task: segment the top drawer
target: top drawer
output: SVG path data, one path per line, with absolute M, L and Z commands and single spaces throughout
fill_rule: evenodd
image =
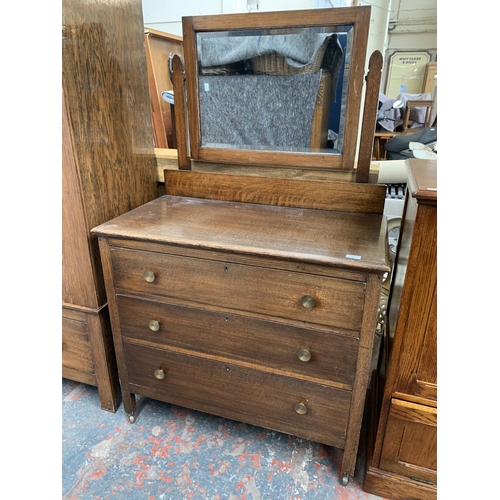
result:
M 111 255 L 116 293 L 175 298 L 222 308 L 261 314 L 341 328 L 358 330 L 361 326 L 365 288 L 364 283 L 321 276 L 211 260 L 111 247 Z

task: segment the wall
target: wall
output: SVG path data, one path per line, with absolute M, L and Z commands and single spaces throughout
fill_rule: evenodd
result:
M 420 0 L 416 2 L 413 0 L 400 0 L 392 2 L 388 30 L 389 36 L 388 49 L 402 49 L 406 50 L 423 49 L 437 49 L 437 0 Z
M 143 0 L 143 9 L 144 23 L 151 28 L 182 36 L 182 25 L 181 20 L 182 16 L 239 13 L 255 11 L 271 11 L 294 10 L 317 8 L 326 8 L 331 6 L 327 0 L 186 0 L 182 2 L 166 2 L 162 0 Z M 332 0 L 333 5 L 346 5 L 344 0 Z
M 433 61 L 437 60 L 437 0 L 358 0 L 299 0 L 185 0 L 181 2 L 167 2 L 163 0 L 143 0 L 143 13 L 145 26 L 182 37 L 182 16 L 237 13 L 237 12 L 294 10 L 348 6 L 352 4 L 372 6 L 371 23 L 367 54 L 379 49 L 384 56 L 384 60 L 396 50 L 429 50 Z
M 391 6 L 387 34 L 387 45 L 384 60 L 384 69 L 382 79 L 382 92 L 388 95 L 389 91 L 387 80 L 391 56 L 396 52 L 426 52 L 430 55 L 429 62 L 437 62 L 437 0 L 421 0 L 417 2 L 413 0 L 393 0 Z

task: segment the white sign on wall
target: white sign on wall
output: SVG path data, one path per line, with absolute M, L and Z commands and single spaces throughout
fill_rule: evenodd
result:
M 426 52 L 395 52 L 390 59 L 385 93 L 388 98 L 396 99 L 400 93 L 418 94 L 422 93 L 425 74 L 427 65 L 430 61 L 430 55 Z

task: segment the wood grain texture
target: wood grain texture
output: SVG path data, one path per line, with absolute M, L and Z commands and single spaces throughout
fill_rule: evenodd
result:
M 75 142 L 75 154 L 78 160 L 79 176 L 89 228 L 93 227 L 152 199 L 156 196 L 154 147 L 144 41 L 141 0 L 119 0 L 112 3 L 92 2 L 92 7 L 84 0 L 64 0 L 62 6 L 63 22 L 62 63 L 63 71 L 63 86 L 69 107 L 70 123 Z
M 332 13 L 331 9 L 297 10 L 252 13 L 251 16 L 245 13 L 196 16 L 187 20 L 192 23 L 195 31 L 205 32 L 216 30 L 220 31 L 240 29 L 244 29 L 250 26 L 262 29 L 270 29 L 276 27 L 304 27 L 327 26 L 331 23 L 342 25 L 348 25 L 356 21 L 358 14 L 365 15 L 367 11 L 369 19 L 370 9 L 363 7 L 355 8 L 343 8 Z
M 417 478 L 437 486 L 437 410 L 434 408 L 392 399 L 387 423 L 385 443 L 379 466 L 381 469 L 408 477 Z
M 74 154 L 74 142 L 68 114 L 67 104 L 63 93 L 62 100 L 62 301 L 69 304 L 82 305 L 91 308 L 97 308 L 103 298 L 97 294 L 93 263 L 91 256 L 91 249 L 88 238 L 89 227 L 86 222 L 84 205 L 79 184 L 77 159 Z
M 61 372 L 62 378 L 85 384 L 90 385 L 95 387 L 97 383 L 95 375 L 88 371 L 84 371 L 81 367 L 75 369 L 64 365 L 63 364 Z
M 63 126 L 62 130 L 63 144 L 62 170 L 63 186 L 62 200 L 63 238 L 62 292 L 63 308 L 62 333 L 63 346 L 62 357 L 62 376 L 80 382 L 97 386 L 99 394 L 101 408 L 114 413 L 117 408 L 117 374 L 107 311 L 103 311 L 99 306 L 105 298 L 101 287 L 102 279 L 96 277 L 97 272 L 96 263 L 92 256 L 85 210 L 78 174 L 78 164 L 74 154 L 74 142 L 68 114 L 67 102 L 63 94 Z
M 88 373 L 91 377 L 93 381 L 92 385 L 96 385 L 95 378 L 95 373 L 87 326 L 86 322 L 62 317 L 62 364 L 63 368 L 67 368 L 82 372 Z
M 134 394 L 130 393 L 128 386 L 128 372 L 124 357 L 123 344 L 121 333 L 120 316 L 116 305 L 113 274 L 111 267 L 110 251 L 108 241 L 100 238 L 98 239 L 102 260 L 107 294 L 110 298 L 108 304 L 110 320 L 112 331 L 113 342 L 117 364 L 122 400 L 125 412 L 130 415 L 134 414 L 136 410 L 136 399 Z
M 366 270 L 332 266 L 325 266 L 323 262 L 317 260 L 313 263 L 304 261 L 300 262 L 291 258 L 279 259 L 272 256 L 260 255 L 254 255 L 250 253 L 222 252 L 218 249 L 205 249 L 198 246 L 182 246 L 182 256 L 221 262 L 264 267 L 280 270 L 295 272 L 297 271 L 329 277 L 349 280 L 363 283 L 367 281 Z M 110 237 L 108 241 L 110 246 L 126 249 L 151 252 L 178 256 L 180 252 L 178 245 L 173 244 L 123 238 Z
M 345 449 L 341 467 L 341 474 L 350 476 L 354 475 L 360 435 L 364 407 L 370 376 L 369 371 L 372 359 L 373 341 L 375 333 L 377 320 L 377 310 L 380 302 L 381 282 L 381 277 L 371 273 L 368 277 L 367 287 L 367 291 L 365 295 L 363 307 L 363 321 L 360 336 L 360 345 L 357 362 L 356 371 L 356 378 L 353 387 L 350 411 L 350 416 L 346 438 Z
M 237 362 L 255 364 L 255 360 L 259 359 L 259 365 L 277 371 L 350 390 L 354 379 L 359 339 L 342 334 L 278 323 L 253 316 L 231 313 L 226 310 L 209 310 L 178 304 L 141 299 L 119 295 L 117 301 L 120 313 L 122 334 L 125 340 L 161 348 L 174 346 L 189 349 L 193 344 L 204 353 L 232 359 Z M 307 362 L 301 361 L 298 356 L 299 349 L 307 349 L 311 354 L 311 359 Z M 149 325 L 150 320 L 158 321 L 158 330 L 152 330 Z
M 383 59 L 382 54 L 377 50 L 372 53 L 369 62 L 368 73 L 366 77 L 366 88 L 360 139 L 360 144 L 358 154 L 358 162 L 356 172 L 356 182 L 368 183 L 369 179 L 369 170 L 371 165 L 377 114 L 378 108 L 380 85 L 382 73 Z
M 368 34 L 370 25 L 371 9 L 359 7 L 355 7 L 356 22 L 354 33 L 353 48 L 357 53 L 357 62 L 351 59 L 351 72 L 348 93 L 348 98 L 345 115 L 345 137 L 343 151 L 343 168 L 347 168 L 354 163 L 356 155 L 359 126 L 359 119 L 361 108 L 361 103 L 362 87 L 364 83 L 366 60 L 366 54 L 368 42 Z M 335 11 L 339 9 L 331 9 Z
M 394 399 L 400 399 L 405 401 L 422 405 L 425 405 L 437 408 L 437 384 L 431 384 L 424 381 L 418 381 L 417 379 L 417 384 L 421 387 L 417 387 L 412 393 L 395 391 L 394 390 L 392 394 Z
M 436 163 L 423 160 L 407 162 L 409 180 L 402 225 L 391 289 L 388 315 L 389 335 L 394 339 L 387 368 L 388 372 L 385 387 L 378 433 L 374 453 L 374 465 L 378 466 L 384 442 L 385 428 L 392 397 L 396 391 L 401 398 L 406 391 L 409 401 L 415 401 L 411 389 L 416 378 L 415 370 L 421 356 L 422 342 L 425 337 L 428 325 L 434 327 L 436 322 L 428 315 L 436 310 L 432 302 L 438 298 L 433 291 L 436 285 L 437 213 L 437 200 L 435 206 L 421 205 L 412 194 L 419 191 L 416 186 L 434 184 L 435 180 L 429 177 L 429 169 L 434 170 L 434 177 L 438 176 Z M 407 388 L 400 393 L 396 390 L 398 386 Z M 427 216 L 423 218 L 420 209 L 424 209 Z M 408 324 L 409 319 L 415 329 L 415 333 Z M 438 380 L 436 374 L 429 382 Z M 416 271 L 420 275 L 418 280 L 415 275 Z M 432 407 L 436 401 L 429 401 Z M 426 224 L 431 224 L 428 230 Z M 400 368 L 400 359 L 403 363 Z
M 437 191 L 425 189 L 436 186 L 437 163 L 420 160 L 407 161 L 409 180 L 391 290 L 388 315 L 389 335 L 393 340 L 386 369 L 385 383 L 377 426 L 377 431 L 364 488 L 368 492 L 396 498 L 406 498 L 400 485 L 407 485 L 415 498 L 424 499 L 436 498 L 437 470 L 437 264 Z
M 437 160 L 426 160 L 410 159 L 405 162 L 407 162 L 407 168 L 409 179 L 409 183 L 413 197 L 421 204 L 428 204 L 432 206 L 437 206 L 437 178 L 436 174 L 437 168 Z
M 393 500 L 406 500 L 410 499 L 423 500 L 437 500 L 437 491 L 435 486 L 426 484 L 401 475 L 392 473 L 369 465 L 366 475 L 363 489 L 375 495 Z
M 118 399 L 119 384 L 116 359 L 112 338 L 110 334 L 111 328 L 108 308 L 104 307 L 96 314 L 87 314 L 86 320 L 88 327 L 88 332 L 95 369 L 96 383 L 100 401 L 101 408 L 107 411 L 116 412 L 119 404 Z
M 432 304 L 429 313 L 429 320 L 427 324 L 427 328 L 422 341 L 422 349 L 421 354 L 416 371 L 416 375 L 413 380 L 412 394 L 422 397 L 428 401 L 437 401 L 437 299 L 435 295 L 437 292 L 437 283 L 433 293 Z
M 248 203 L 255 203 L 268 205 L 328 210 L 353 213 L 382 214 L 385 201 L 386 186 L 381 185 L 348 183 L 275 178 L 252 176 L 243 176 L 194 172 L 186 173 L 173 170 L 165 170 L 165 193 L 171 195 L 227 201 L 234 201 Z
M 281 151 L 278 152 L 254 150 L 222 148 L 200 147 L 199 157 L 191 156 L 196 160 L 209 163 L 211 162 L 228 164 L 257 165 L 281 167 L 284 165 L 289 167 L 302 169 L 352 171 L 354 168 L 354 162 L 347 164 L 342 155 L 312 152 L 308 153 L 301 153 Z M 348 166 L 343 168 L 344 163 Z
M 157 196 L 153 134 L 144 42 L 141 0 L 118 0 L 112 3 L 77 0 L 64 0 L 62 6 L 63 167 L 63 303 L 68 307 L 79 308 L 85 316 L 89 339 L 88 352 L 79 351 L 83 359 L 92 356 L 93 366 L 92 374 L 87 363 L 63 369 L 63 376 L 97 385 L 102 409 L 115 412 L 117 406 L 116 387 L 117 378 L 106 306 L 106 296 L 97 240 L 90 232 L 91 228 L 150 200 Z
M 193 17 L 183 15 L 182 19 L 184 54 L 185 70 L 186 78 L 185 83 L 187 102 L 187 108 L 189 128 L 189 136 L 190 154 L 191 158 L 199 158 L 201 142 L 201 133 L 198 115 L 199 91 L 197 83 L 198 77 L 197 62 L 196 36 L 193 25 Z
M 288 319 L 315 324 L 357 330 L 361 328 L 365 284 L 303 273 L 295 274 L 278 270 L 169 255 L 135 251 L 112 247 L 111 254 L 116 293 L 135 295 L 180 298 L 187 301 L 215 306 L 237 311 L 247 311 L 280 318 L 285 323 Z M 316 303 L 311 309 L 302 306 L 301 300 L 304 295 L 314 296 Z M 147 282 L 143 277 L 144 270 L 153 270 L 155 278 L 153 283 Z M 246 283 L 246 294 L 240 294 L 242 283 Z
M 64 378 L 96 386 L 98 390 L 101 409 L 112 412 L 116 411 L 118 407 L 118 381 L 116 361 L 111 335 L 108 310 L 106 306 L 98 309 L 94 309 L 68 304 L 63 304 L 62 313 L 62 374 Z
M 265 12 L 254 13 L 250 16 L 243 14 L 231 14 L 183 17 L 183 35 L 185 55 L 191 154 L 193 159 L 210 162 L 282 166 L 286 165 L 290 167 L 352 171 L 354 167 L 364 72 L 371 6 L 363 6 L 340 9 L 315 9 L 295 11 Z M 202 147 L 199 110 L 198 73 L 196 39 L 196 32 L 217 31 L 227 31 L 243 29 L 267 29 L 285 27 L 331 26 L 336 24 L 354 26 L 354 31 L 345 117 L 344 141 L 342 154 L 308 153 L 298 153 Z
M 329 181 L 342 182 L 355 182 L 355 172 L 314 170 L 312 169 L 298 169 L 282 166 L 268 167 L 256 165 L 232 165 L 194 161 L 190 158 L 190 169 L 194 172 L 199 172 L 255 176 L 261 176 L 275 178 L 302 179 L 307 180 Z M 157 183 L 165 183 L 164 170 L 178 170 L 177 150 L 173 149 L 163 149 L 155 148 L 155 154 L 157 162 Z M 373 162 L 370 168 L 369 183 L 377 185 L 379 172 L 380 162 Z
M 380 214 L 362 214 L 166 195 L 93 229 L 100 242 L 125 411 L 134 417 L 136 410 L 136 394 L 311 439 L 343 449 L 342 474 L 353 475 L 372 351 L 382 274 L 389 270 L 384 216 Z M 297 359 L 299 348 L 310 348 L 311 360 L 306 363 Z M 150 329 L 149 320 L 158 321 L 158 328 Z M 309 304 L 302 300 L 308 296 L 314 300 Z
M 161 100 L 161 108 L 163 112 L 170 112 L 170 104 L 161 98 L 161 92 L 173 89 L 173 84 L 170 77 L 169 64 L 169 58 L 170 54 L 179 54 L 182 58 L 183 54 L 183 42 L 182 37 L 146 27 L 144 29 L 145 36 L 149 39 L 149 43 L 151 48 L 152 64 L 154 69 L 156 82 L 158 91 L 158 96 Z
M 349 411 L 350 392 L 264 372 L 241 367 L 229 361 L 225 363 L 213 361 L 202 356 L 186 355 L 171 351 L 140 346 L 126 342 L 125 349 L 127 364 L 129 368 L 131 389 L 152 398 L 248 423 L 288 433 L 298 434 L 308 439 L 339 447 L 343 446 Z M 304 402 L 308 409 L 306 415 L 299 415 L 293 410 L 296 402 Z M 153 373 L 158 369 L 162 369 L 165 374 L 164 380 L 158 380 Z
M 390 413 L 393 417 L 427 425 L 437 426 L 437 409 L 435 408 L 417 404 L 393 398 L 391 401 L 391 406 Z
M 171 136 L 171 131 L 166 124 L 172 124 L 173 120 L 171 114 L 171 105 L 162 98 L 161 92 L 174 89 L 170 76 L 169 65 L 169 59 L 170 53 L 183 56 L 183 42 L 182 37 L 172 34 L 153 29 L 145 26 L 144 30 L 146 42 L 149 45 L 151 58 L 150 61 L 154 74 L 156 93 L 167 134 L 167 143 L 169 148 L 175 148 L 175 138 Z
M 157 77 L 155 72 L 155 68 L 153 64 L 153 56 L 149 36 L 145 35 L 145 44 L 148 81 L 150 91 L 151 105 L 151 109 L 153 121 L 153 129 L 155 140 L 155 146 L 158 148 L 168 148 L 169 146 L 166 134 L 165 126 L 163 118 L 163 112 L 161 104 L 161 92 L 159 92 L 157 85 Z
M 435 206 L 420 205 L 413 196 L 409 201 L 406 213 L 406 220 L 412 221 L 411 241 L 404 227 L 401 239 L 400 264 L 405 266 L 406 270 L 403 276 L 403 268 L 396 268 L 394 278 L 395 295 L 391 304 L 394 329 L 394 336 L 399 335 L 401 343 L 397 360 L 398 376 L 392 390 L 421 396 L 422 392 L 418 381 L 437 385 L 437 212 Z
M 175 122 L 175 131 L 178 160 L 179 169 L 186 170 L 191 166 L 188 154 L 188 131 L 186 117 L 187 113 L 186 106 L 184 74 L 184 64 L 180 55 L 175 54 L 172 61 L 173 81 L 173 85 L 175 100 L 175 112 L 174 116 Z
M 386 252 L 386 224 L 383 216 L 374 214 L 359 214 L 252 204 L 170 196 L 166 195 L 155 200 L 96 228 L 91 231 L 101 236 L 141 240 L 203 250 L 223 250 L 229 253 L 267 258 L 301 264 L 316 264 L 354 271 L 366 271 L 382 273 L 389 271 L 389 262 Z

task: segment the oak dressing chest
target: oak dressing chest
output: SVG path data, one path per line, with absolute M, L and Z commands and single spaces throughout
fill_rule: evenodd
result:
M 172 171 L 165 171 L 167 194 L 92 230 L 99 238 L 124 407 L 132 422 L 136 415 L 136 395 L 148 397 L 302 437 L 343 449 L 342 475 L 353 476 L 375 332 L 382 277 L 389 270 L 384 217 L 379 213 L 346 212 L 304 207 L 305 202 L 286 207 L 287 197 L 265 204 L 242 202 L 247 185 L 264 185 L 267 179 Z M 189 190 L 209 192 L 208 185 L 223 185 L 226 178 L 241 187 L 235 201 L 186 196 Z M 297 180 L 299 191 L 321 194 L 331 183 Z M 370 190 L 384 187 L 363 185 Z
M 93 229 L 93 236 L 98 236 L 124 408 L 132 423 L 137 417 L 136 394 L 320 442 L 343 450 L 341 473 L 344 485 L 354 473 L 383 277 L 390 270 L 383 215 L 386 187 L 368 183 L 371 151 L 363 152 L 361 145 L 372 145 L 382 61 L 379 51 L 370 58 L 368 78 L 364 73 L 371 7 L 183 17 L 183 40 L 185 64 L 177 54 L 172 61 L 179 170 L 164 171 L 165 195 Z M 319 98 L 329 100 L 322 109 L 333 110 L 329 120 L 339 133 L 331 147 L 316 147 L 305 128 L 306 144 L 297 142 L 286 134 L 294 121 L 284 120 L 280 111 L 305 101 L 295 110 L 305 122 L 313 117 Z M 259 136 L 238 136 L 241 123 L 248 132 L 248 123 L 231 97 L 231 77 L 236 71 L 242 90 L 254 97 L 252 85 L 266 85 L 265 100 L 253 99 L 253 129 Z M 260 74 L 253 63 L 263 48 L 293 64 L 293 75 Z M 300 84 L 303 74 L 319 83 L 324 70 L 335 76 L 331 92 L 322 93 Z M 295 100 L 283 102 L 275 82 L 287 80 L 297 93 Z M 357 169 L 355 161 L 363 84 L 367 85 Z M 211 137 L 216 125 L 225 126 L 224 134 Z M 320 47 L 327 47 L 318 67 L 315 63 Z M 268 133 L 279 133 L 271 141 Z

